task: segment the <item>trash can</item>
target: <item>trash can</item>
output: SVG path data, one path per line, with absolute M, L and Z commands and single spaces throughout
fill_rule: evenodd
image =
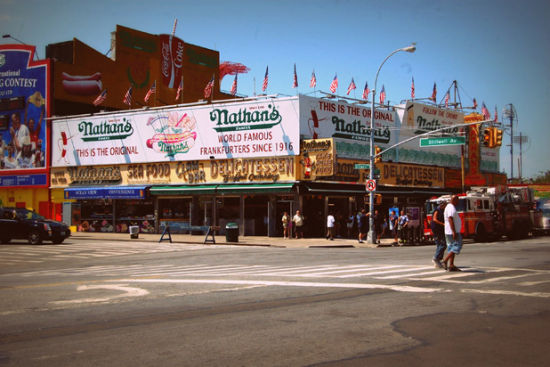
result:
M 226 232 L 226 242 L 238 242 L 238 238 L 239 230 L 238 224 L 233 222 L 228 222 L 230 223 L 227 223 L 225 228 Z
M 137 239 L 139 236 L 139 226 L 129 226 L 129 230 L 130 236 L 132 239 Z

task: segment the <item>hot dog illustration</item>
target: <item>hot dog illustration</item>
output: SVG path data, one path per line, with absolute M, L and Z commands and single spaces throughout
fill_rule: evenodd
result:
M 84 96 L 95 95 L 100 92 L 103 88 L 101 78 L 101 73 L 97 72 L 91 75 L 71 75 L 65 72 L 62 72 L 62 84 L 65 91 L 70 94 L 75 95 L 80 95 Z
M 193 143 L 196 138 L 197 134 L 196 132 L 186 131 L 186 132 L 174 134 L 169 134 L 161 133 L 155 134 L 152 138 L 147 140 L 146 144 L 148 148 L 154 149 L 154 146 L 157 146 L 159 142 L 169 145 L 177 144 L 185 141 L 191 139 Z

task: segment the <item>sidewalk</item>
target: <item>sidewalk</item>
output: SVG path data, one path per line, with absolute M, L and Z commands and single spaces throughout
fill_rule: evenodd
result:
M 360 243 L 355 239 L 336 238 L 332 241 L 321 238 L 285 239 L 278 237 L 256 236 L 239 236 L 238 242 L 227 242 L 225 235 L 215 235 L 215 245 L 259 246 L 287 248 L 372 248 L 390 246 L 393 244 L 393 239 L 381 239 L 381 244 L 377 245 L 364 243 Z M 78 232 L 73 232 L 70 237 L 80 239 L 114 241 L 129 241 L 159 243 L 162 234 L 146 234 L 140 233 L 138 239 L 132 239 L 129 233 Z M 204 244 L 205 235 L 171 234 L 172 243 Z M 166 235 L 161 243 L 170 244 Z M 213 244 L 209 242 L 206 244 Z

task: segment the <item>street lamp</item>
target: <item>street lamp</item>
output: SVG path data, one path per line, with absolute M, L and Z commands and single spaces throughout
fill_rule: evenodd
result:
M 14 37 L 9 34 L 5 34 L 1 37 L 5 38 L 9 38 L 14 40 L 24 45 L 28 45 L 26 43 Z M 35 46 L 35 50 L 34 54 L 39 60 L 39 57 Z
M 374 118 L 375 100 L 378 76 L 381 69 L 384 64 L 390 57 L 399 52 L 402 51 L 413 53 L 416 49 L 416 44 L 412 43 L 411 45 L 406 47 L 397 49 L 390 53 L 384 60 L 381 64 L 377 71 L 375 79 L 374 88 L 372 92 L 372 98 L 370 122 L 370 159 L 369 180 L 373 180 L 375 167 L 374 166 Z M 374 223 L 374 191 L 371 191 L 369 197 L 369 230 L 367 238 L 367 243 L 374 244 L 376 240 L 373 235 Z

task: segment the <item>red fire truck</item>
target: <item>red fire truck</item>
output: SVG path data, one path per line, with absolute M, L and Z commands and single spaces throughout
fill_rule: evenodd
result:
M 526 238 L 532 231 L 533 226 L 532 219 L 532 213 L 535 203 L 533 190 L 524 186 L 497 186 L 495 187 L 474 187 L 465 194 L 459 194 L 459 202 L 457 206 L 457 210 L 462 221 L 461 232 L 464 238 L 473 238 L 477 241 L 486 241 L 492 239 L 498 239 L 504 235 L 511 239 Z M 450 194 L 439 197 L 433 198 L 426 202 L 426 218 L 424 222 L 424 237 L 428 239 L 433 237 L 431 232 L 430 225 L 433 212 L 441 200 L 450 201 Z

